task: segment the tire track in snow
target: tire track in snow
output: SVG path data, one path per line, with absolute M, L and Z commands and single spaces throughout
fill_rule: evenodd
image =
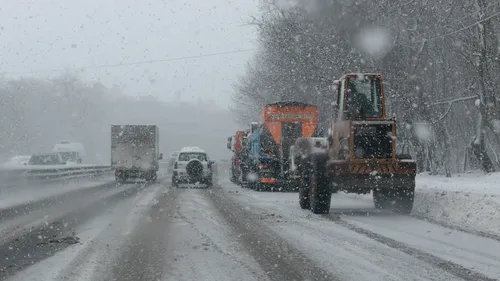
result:
M 96 186 L 92 187 L 74 190 L 41 199 L 35 200 L 29 202 L 6 208 L 0 209 L 0 224 L 5 221 L 16 217 L 24 215 L 49 207 L 53 206 L 58 203 L 62 202 L 67 199 L 74 197 L 83 196 L 88 194 L 102 191 L 112 187 L 116 184 L 114 183 L 97 184 Z
M 227 197 L 221 188 L 215 188 L 206 193 L 208 197 L 213 200 L 214 204 L 221 214 L 235 230 L 238 234 L 240 242 L 245 246 L 248 251 L 266 272 L 271 280 L 281 281 L 282 280 L 329 280 L 327 281 L 339 280 L 318 266 L 311 260 L 272 230 L 263 224 L 254 219 L 254 214 L 242 208 L 231 199 Z
M 461 279 L 471 281 L 495 281 L 496 279 L 491 278 L 481 273 L 474 271 L 463 266 L 441 258 L 434 255 L 410 246 L 403 243 L 363 228 L 352 224 L 343 220 L 338 216 L 327 215 L 323 215 L 324 218 L 335 223 L 336 224 L 363 235 L 374 240 L 418 259 L 435 266 Z
M 155 201 L 147 213 L 147 220 L 143 220 L 136 226 L 131 234 L 132 235 L 127 248 L 118 259 L 117 266 L 114 267 L 110 277 L 105 280 L 161 280 L 164 274 L 166 245 L 170 216 L 175 213 L 176 203 L 178 196 L 181 191 L 177 189 L 170 189 L 168 193 L 160 193 L 156 196 Z
M 143 187 L 136 185 L 132 185 L 124 190 L 99 199 L 83 207 L 79 206 L 65 212 L 61 211 L 61 215 L 47 222 L 44 225 L 37 227 L 5 244 L 0 245 L 0 256 L 7 258 L 0 259 L 0 280 L 4 280 L 15 273 L 29 266 L 53 255 L 57 252 L 66 248 L 75 243 L 78 243 L 78 239 L 72 231 L 75 227 L 84 223 L 94 217 L 99 215 L 114 205 L 125 199 L 137 194 Z
M 471 234 L 477 236 L 494 240 L 499 241 L 500 241 L 500 235 L 495 234 L 493 233 L 489 233 L 472 229 L 453 224 L 448 223 L 436 220 L 432 218 L 424 216 L 418 215 L 413 215 L 411 216 L 420 220 L 434 224 L 440 226 L 460 231 Z

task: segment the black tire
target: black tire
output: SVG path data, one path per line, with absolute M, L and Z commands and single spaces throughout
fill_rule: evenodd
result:
M 211 178 L 207 179 L 205 183 L 207 187 L 208 188 L 213 187 L 213 180 L 214 179 Z
M 157 180 L 157 173 L 154 171 L 152 171 L 149 176 L 149 182 L 151 183 L 155 183 Z
M 304 209 L 310 209 L 310 202 L 309 181 L 309 172 L 311 168 L 310 166 L 311 166 L 309 161 L 304 161 L 299 164 L 299 172 L 300 176 L 299 183 L 299 203 L 301 208 Z
M 292 192 L 298 192 L 300 187 L 301 183 L 299 179 L 294 179 L 291 181 L 290 190 Z
M 126 183 L 127 179 L 128 179 L 127 176 L 126 177 L 123 173 L 118 176 L 115 176 L 115 179 L 118 183 L 122 184 Z
M 309 180 L 310 184 L 310 207 L 311 211 L 315 214 L 328 214 L 330 210 L 330 206 L 332 193 L 330 187 L 329 180 L 327 176 L 326 168 L 326 164 L 328 159 L 328 155 L 324 154 L 319 154 L 317 155 L 313 155 L 312 160 L 312 168 L 310 172 L 310 176 Z
M 152 183 L 156 181 L 156 173 L 154 172 L 149 172 L 145 174 L 144 178 L 148 183 Z
M 380 190 L 374 189 L 373 192 L 373 201 L 376 209 L 385 209 L 389 208 L 390 204 L 388 203 L 390 200 L 390 196 L 388 191 L 386 190 Z
M 233 164 L 231 167 L 231 174 L 230 181 L 233 183 L 237 183 L 238 181 L 238 177 L 235 173 L 235 168 Z
M 411 176 L 400 185 L 396 186 L 387 185 L 387 189 L 377 190 L 373 190 L 373 198 L 375 207 L 379 209 L 384 209 L 389 210 L 396 213 L 405 214 L 410 214 L 412 210 L 414 201 L 415 185 L 415 180 L 413 176 Z
M 397 197 L 395 211 L 401 214 L 409 214 L 412 212 L 414 200 L 414 186 L 411 190 L 406 188 L 401 190 L 400 191 Z
M 179 186 L 178 180 L 177 180 L 173 175 L 171 180 L 172 182 L 172 186 L 176 188 Z
M 310 203 L 309 190 L 308 188 L 300 187 L 299 188 L 299 202 L 301 209 L 310 209 Z
M 259 185 L 258 183 L 259 191 L 264 192 L 271 192 L 278 191 L 277 186 L 275 185 L 263 183 L 260 183 Z
M 239 171 L 239 175 L 241 175 L 241 181 L 239 181 L 239 183 L 243 188 L 247 182 L 248 184 L 248 175 L 249 171 L 248 171 L 247 167 L 246 167 L 241 164 L 240 163 Z M 243 166 L 243 169 L 242 167 Z
M 186 166 L 186 171 L 190 178 L 194 180 L 192 181 L 201 181 L 203 174 L 203 166 L 201 162 L 197 160 L 191 160 Z
M 252 190 L 256 190 L 257 183 L 253 181 L 248 181 L 247 183 L 247 187 Z

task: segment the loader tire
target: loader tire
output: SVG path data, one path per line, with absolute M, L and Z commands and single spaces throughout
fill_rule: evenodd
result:
M 312 169 L 310 164 L 309 161 L 304 161 L 300 166 L 300 172 L 299 189 L 298 194 L 299 192 L 299 202 L 301 209 L 310 209 L 310 201 L 309 180 L 309 171 Z
M 330 189 L 329 180 L 327 176 L 326 168 L 326 164 L 328 159 L 328 155 L 324 154 L 319 154 L 315 155 L 312 155 L 312 168 L 310 172 L 310 176 L 309 180 L 310 184 L 310 207 L 311 211 L 315 214 L 328 214 L 330 210 L 331 196 L 332 194 Z
M 179 184 L 178 179 L 174 176 L 172 176 L 171 183 L 172 181 L 172 185 L 174 188 L 178 188 L 179 186 Z
M 300 187 L 299 188 L 299 202 L 301 209 L 310 209 L 310 203 L 309 190 L 308 188 Z
M 302 161 L 299 166 L 300 171 L 299 190 L 299 200 L 300 208 L 309 210 L 310 208 L 311 210 L 311 199 L 309 189 L 309 179 L 311 168 L 312 170 L 311 163 L 308 161 Z
M 389 210 L 395 213 L 404 214 L 410 214 L 413 207 L 415 187 L 415 178 L 411 176 L 403 182 L 405 183 L 396 186 L 392 186 L 389 184 L 383 189 L 373 190 L 373 198 L 375 207 L 379 209 L 384 209 Z

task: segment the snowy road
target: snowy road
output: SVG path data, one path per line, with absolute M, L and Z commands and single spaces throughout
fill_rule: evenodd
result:
M 333 195 L 331 215 L 317 216 L 298 208 L 297 193 L 270 193 L 247 190 L 223 180 L 215 188 L 172 188 L 167 179 L 151 185 L 129 184 L 117 186 L 113 183 L 104 184 L 0 211 L 0 255 L 0 280 L 124 280 L 128 281 L 149 280 L 495 280 L 500 279 L 500 242 L 427 222 L 410 216 L 398 216 L 374 211 L 372 202 L 365 196 Z

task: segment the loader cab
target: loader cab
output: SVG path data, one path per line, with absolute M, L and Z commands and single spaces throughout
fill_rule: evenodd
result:
M 333 86 L 336 91 L 337 102 L 335 107 L 336 117 L 335 115 L 337 121 L 348 120 L 385 120 L 386 114 L 381 74 L 346 74 Z
M 334 97 L 333 106 L 333 111 L 334 113 L 333 120 L 337 120 L 339 117 L 339 108 L 341 101 L 341 84 L 340 80 L 334 80 L 333 85 L 332 83 L 331 89 L 333 92 Z
M 332 85 L 335 97 L 334 108 L 334 115 L 330 122 L 327 139 L 331 149 L 330 156 L 334 159 L 353 159 L 353 157 L 357 157 L 354 152 L 354 147 L 360 147 L 361 143 L 358 143 L 358 137 L 354 138 L 353 131 L 366 133 L 376 131 L 374 134 L 386 134 L 390 129 L 390 124 L 370 125 L 360 123 L 386 121 L 386 114 L 383 88 L 381 75 L 376 73 L 366 73 L 362 74 L 347 74 L 342 77 Z M 362 155 L 357 158 L 368 158 L 376 154 L 376 157 L 388 157 L 392 141 L 386 139 L 377 135 L 371 137 L 383 138 L 383 143 L 387 143 L 383 148 L 370 144 L 369 147 L 362 147 L 364 151 L 370 154 L 369 156 Z M 369 141 L 364 138 L 359 141 Z M 377 153 L 369 152 L 375 149 Z

